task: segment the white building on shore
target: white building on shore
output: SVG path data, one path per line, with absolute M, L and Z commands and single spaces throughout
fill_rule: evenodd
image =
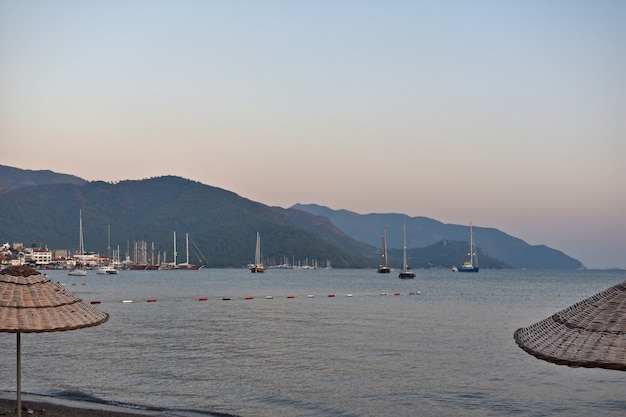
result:
M 25 248 L 24 253 L 24 259 L 25 263 L 34 264 L 36 267 L 48 265 L 52 263 L 52 253 L 50 250 L 43 248 Z

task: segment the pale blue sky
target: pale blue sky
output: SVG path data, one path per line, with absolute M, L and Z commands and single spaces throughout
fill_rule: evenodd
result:
M 448 223 L 494 227 L 534 244 L 544 244 L 559 249 L 592 267 L 626 267 L 626 2 L 601 0 L 481 1 L 190 1 L 1 1 L 0 9 L 0 164 L 26 169 L 50 169 L 88 179 L 109 181 L 176 175 L 230 190 L 260 203 L 288 207 L 300 201 L 363 213 L 392 212 L 429 217 Z

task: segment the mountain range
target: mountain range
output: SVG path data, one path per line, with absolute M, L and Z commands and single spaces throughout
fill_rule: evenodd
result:
M 87 181 L 75 176 L 47 171 L 31 171 L 0 165 L 0 240 L 58 249 L 76 250 L 78 246 L 79 212 L 82 211 L 85 250 L 106 253 L 112 248 L 119 248 L 122 255 L 132 255 L 134 242 L 145 242 L 156 249 L 170 263 L 173 258 L 173 234 L 177 233 L 178 262 L 182 262 L 185 244 L 184 234 L 189 233 L 191 262 L 200 262 L 209 267 L 239 267 L 253 261 L 256 231 L 261 234 L 263 258 L 267 264 L 296 263 L 318 263 L 323 266 L 328 262 L 335 268 L 375 268 L 379 261 L 382 232 L 386 230 L 390 265 L 400 267 L 402 256 L 402 224 L 406 221 L 407 243 L 411 267 L 450 267 L 467 261 L 469 226 L 447 224 L 425 217 L 410 217 L 399 213 L 377 214 L 362 214 L 310 204 L 297 204 L 289 208 L 267 206 L 240 196 L 230 191 L 175 176 L 165 176 L 140 180 L 128 180 L 111 183 L 100 181 Z M 580 262 L 555 249 L 543 245 L 532 246 L 497 229 L 473 226 L 481 268 L 548 268 L 571 269 L 584 267 Z

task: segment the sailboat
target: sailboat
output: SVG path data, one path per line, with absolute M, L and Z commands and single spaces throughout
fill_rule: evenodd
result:
M 379 273 L 390 273 L 391 270 L 387 262 L 387 252 L 386 235 L 386 231 L 385 229 L 382 237 L 381 254 L 381 264 L 378 266 L 377 271 Z
M 114 266 L 114 262 L 110 256 L 111 252 L 110 243 L 110 225 L 108 225 L 107 234 L 108 243 L 107 244 L 107 252 L 108 264 L 100 266 L 96 271 L 97 274 L 108 275 L 115 274 L 119 274 L 119 270 Z
M 79 257 L 74 267 L 68 271 L 68 275 L 77 276 L 86 276 L 87 272 L 86 268 L 83 262 L 85 259 Z M 82 256 L 85 255 L 84 248 L 83 236 L 82 219 L 82 208 L 79 212 L 79 250 L 78 254 Z
M 255 261 L 253 264 L 249 264 L 248 267 L 252 273 L 263 273 L 265 270 L 265 268 L 261 261 L 260 235 L 258 231 L 257 233 L 256 240 Z
M 187 262 L 176 265 L 176 269 L 189 270 L 198 270 L 202 268 L 202 265 L 200 265 L 190 264 L 189 259 L 189 234 L 187 233 L 185 234 L 186 244 L 186 261 Z
M 178 264 L 177 261 L 177 256 L 176 237 L 176 233 L 174 230 L 173 235 L 173 263 L 169 264 L 162 265 L 159 269 L 177 270 L 198 270 L 202 268 L 202 265 L 195 265 L 189 263 L 189 235 L 190 234 L 186 233 L 186 262 Z
M 473 236 L 473 227 L 470 222 L 470 247 L 469 260 L 465 262 L 462 266 L 458 267 L 453 267 L 453 271 L 458 272 L 478 272 L 479 270 L 477 255 L 474 241 Z
M 404 279 L 410 279 L 415 278 L 416 274 L 413 270 L 409 267 L 407 258 L 406 237 L 406 222 L 404 222 L 404 233 L 403 256 L 403 266 L 399 274 L 399 278 Z

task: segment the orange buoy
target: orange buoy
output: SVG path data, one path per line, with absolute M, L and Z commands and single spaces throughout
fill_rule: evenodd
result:
M 286 298 L 290 299 L 294 299 L 296 297 L 294 295 L 290 295 Z

